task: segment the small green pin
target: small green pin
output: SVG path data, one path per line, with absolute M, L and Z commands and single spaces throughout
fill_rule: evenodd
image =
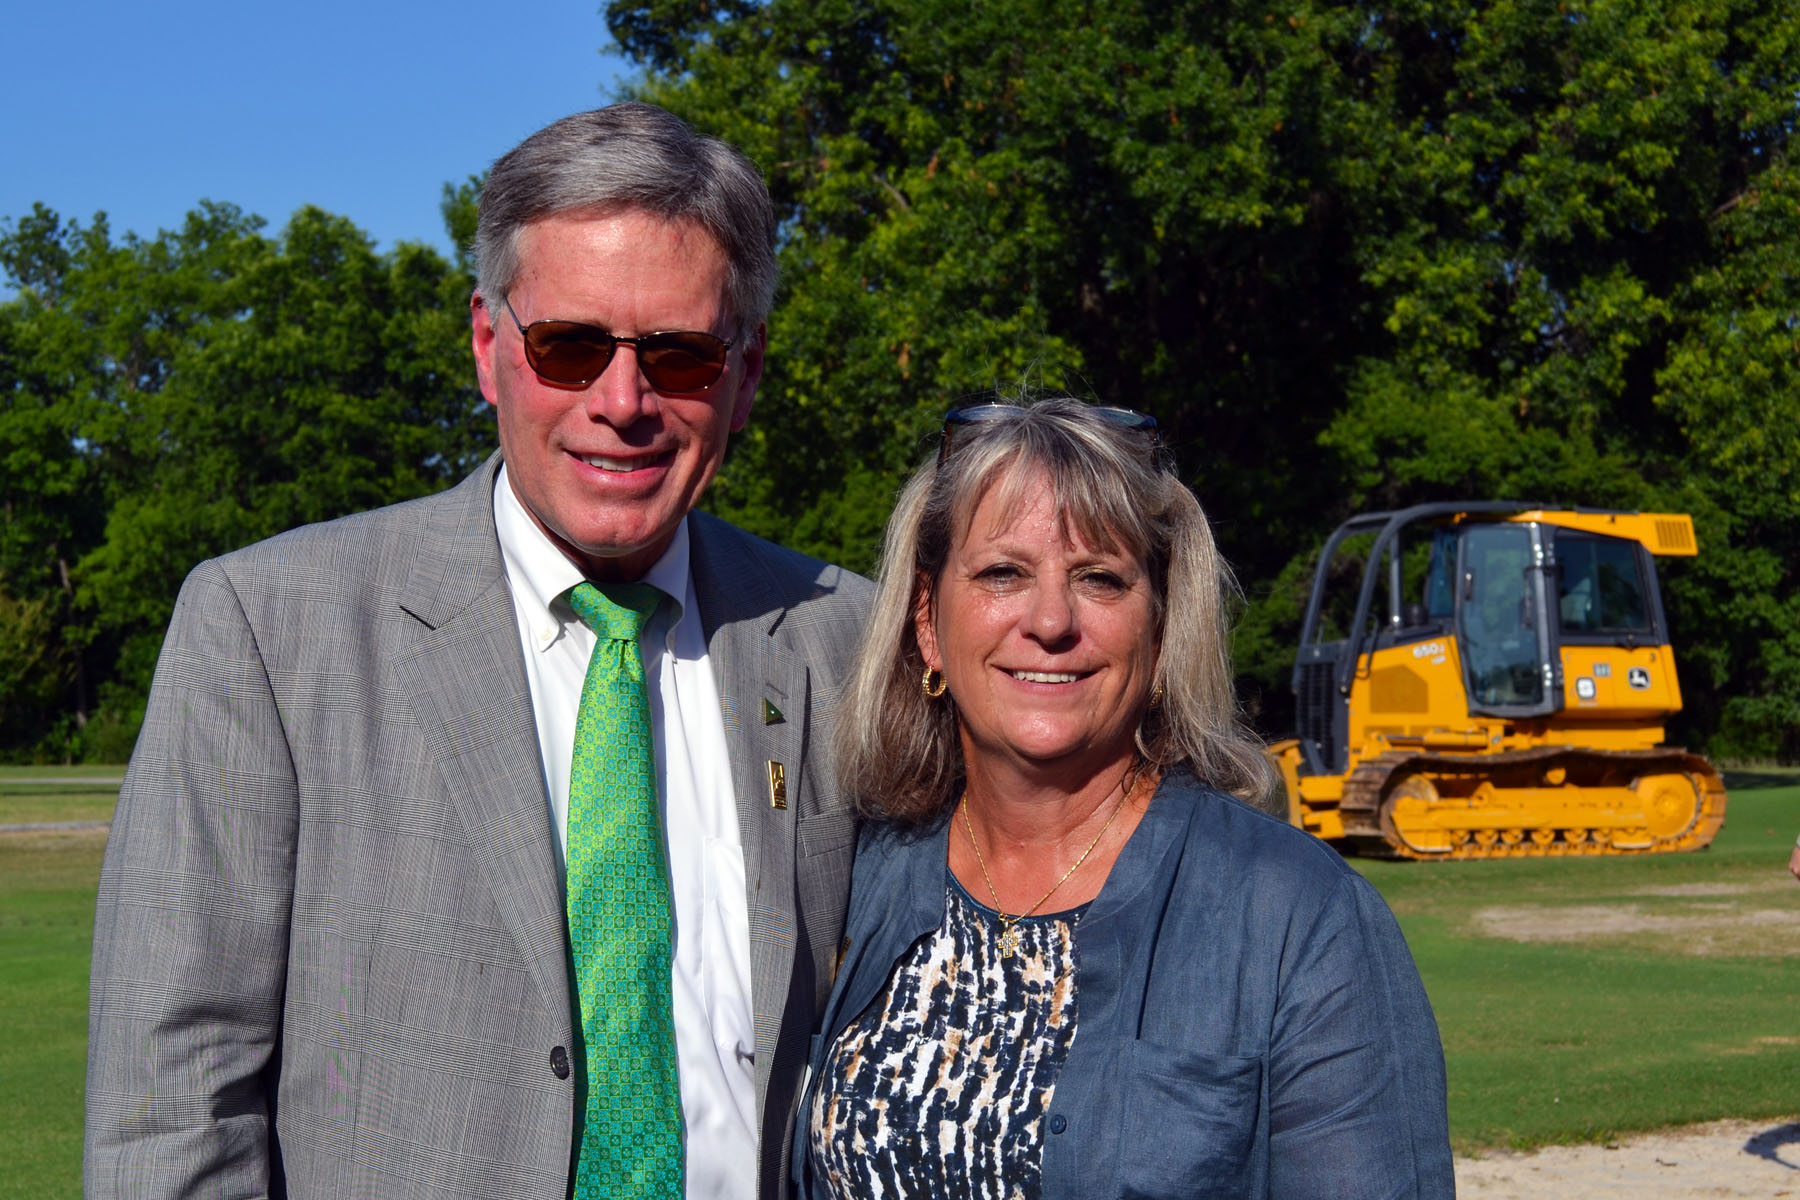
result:
M 785 719 L 781 711 L 765 698 L 763 702 L 763 718 L 765 726 L 783 722 Z

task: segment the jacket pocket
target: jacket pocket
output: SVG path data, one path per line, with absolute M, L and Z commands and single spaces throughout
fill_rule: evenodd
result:
M 798 823 L 798 856 L 804 860 L 827 854 L 847 854 L 853 848 L 857 834 L 857 822 L 853 813 L 846 811 L 834 811 L 801 818 Z
M 1250 1195 L 1254 1180 L 1265 1176 L 1253 1162 L 1259 1135 L 1265 1071 L 1261 1058 L 1214 1055 L 1143 1041 L 1131 1042 L 1122 1064 L 1123 1120 L 1118 1156 L 1120 1170 L 1118 1194 L 1127 1200 L 1178 1197 L 1234 1197 Z

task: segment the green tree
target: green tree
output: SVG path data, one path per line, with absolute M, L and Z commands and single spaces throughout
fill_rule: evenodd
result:
M 467 471 L 493 444 L 465 349 L 469 272 L 426 247 L 407 243 L 381 255 L 350 221 L 309 208 L 299 211 L 277 238 L 233 206 L 202 203 L 176 231 L 114 241 L 102 216 L 85 228 L 40 207 L 0 235 L 0 260 L 19 292 L 1 307 L 0 450 L 9 469 L 0 489 L 8 520 L 0 550 L 1 616 L 31 631 L 38 644 L 18 652 L 18 665 L 38 656 L 67 675 L 53 707 L 7 704 L 0 753 L 66 756 L 129 745 L 167 618 L 181 580 L 196 561 L 290 527 L 438 490 Z
M 1356 503 L 1384 507 L 1423 497 L 1517 496 L 1614 507 L 1692 510 L 1699 520 L 1701 559 L 1666 572 L 1689 713 L 1678 732 L 1734 755 L 1800 755 L 1800 643 L 1793 620 L 1800 549 L 1800 493 L 1791 454 L 1800 417 L 1794 347 L 1800 238 L 1790 161 L 1800 80 L 1800 21 L 1792 7 L 1755 0 L 1650 5 L 1629 0 L 1536 1 L 1451 9 L 1387 27 L 1392 46 L 1453 46 L 1432 88 L 1396 89 L 1392 137 L 1383 140 L 1385 177 L 1362 207 L 1396 214 L 1358 235 L 1364 274 L 1387 336 L 1358 353 L 1345 379 L 1345 403 L 1322 441 L 1340 457 Z
M 1753 176 L 1715 219 L 1715 235 L 1725 250 L 1711 269 L 1695 271 L 1676 298 L 1679 323 L 1658 373 L 1656 404 L 1690 446 L 1682 489 L 1700 494 L 1702 557 L 1675 583 L 1681 618 L 1694 622 L 1693 641 L 1702 658 L 1687 669 L 1687 700 L 1699 729 L 1715 729 L 1722 752 L 1800 762 L 1800 412 L 1800 180 L 1790 162 L 1778 161 Z
M 1213 509 L 1250 544 L 1293 540 L 1320 504 L 1305 462 L 1339 395 L 1328 364 L 1361 318 L 1343 299 L 1351 274 L 1343 218 L 1318 179 L 1340 102 L 1320 85 L 1333 75 L 1327 44 L 1355 27 L 1352 13 L 1289 20 L 1290 10 L 1113 4 L 1061 7 L 938 3 L 772 3 L 757 6 L 611 5 L 608 16 L 621 47 L 650 70 L 638 91 L 743 146 L 767 168 L 783 219 L 785 288 L 772 325 L 770 375 L 744 447 L 724 476 L 714 503 L 819 550 L 867 567 L 899 475 L 918 458 L 945 407 L 959 398 L 1029 384 L 1154 411 Z M 1252 461 L 1292 481 L 1273 492 L 1242 468 Z M 1246 568 L 1280 565 L 1262 548 Z
M 88 427 L 92 396 L 74 383 L 100 369 L 83 337 L 68 337 L 69 327 L 57 317 L 75 261 L 107 246 L 108 233 L 103 214 L 87 230 L 38 206 L 0 241 L 0 265 L 21 291 L 19 298 L 0 306 L 0 514 L 0 609 L 4 609 L 6 660 L 0 679 L 0 752 L 36 743 L 50 729 L 75 730 L 88 723 L 95 693 L 83 631 L 74 620 L 76 563 L 99 540 L 105 519 L 105 483 L 96 448 L 77 433 Z
M 1793 374 L 1795 223 L 1789 161 L 1800 82 L 1799 17 L 1780 0 L 1514 0 L 1484 4 L 1128 3 L 950 5 L 942 0 L 765 1 L 614 0 L 605 11 L 616 42 L 644 71 L 634 91 L 745 147 L 768 171 L 783 220 L 784 279 L 759 413 L 713 500 L 748 524 L 865 567 L 894 488 L 948 403 L 981 389 L 1036 383 L 1155 413 L 1251 593 L 1238 651 L 1245 682 L 1271 734 L 1290 721 L 1286 680 L 1310 556 L 1350 511 L 1434 499 L 1504 496 L 1696 512 L 1704 548 L 1698 565 L 1669 572 L 1671 605 L 1689 682 L 1690 731 L 1743 753 L 1794 752 L 1800 653 L 1789 603 L 1800 543 L 1792 481 L 1791 431 L 1800 425 Z

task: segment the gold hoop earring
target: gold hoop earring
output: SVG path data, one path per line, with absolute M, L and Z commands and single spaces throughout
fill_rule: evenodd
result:
M 936 699 L 943 696 L 947 688 L 947 679 L 942 673 L 927 665 L 922 676 L 921 683 L 922 692 L 928 699 Z M 934 673 L 938 676 L 938 681 L 934 690 L 931 680 Z

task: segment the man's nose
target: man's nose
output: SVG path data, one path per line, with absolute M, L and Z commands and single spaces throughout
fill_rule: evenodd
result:
M 586 404 L 590 418 L 603 420 L 617 428 L 623 428 L 657 412 L 659 407 L 658 393 L 639 370 L 637 346 L 619 342 L 605 370 L 586 389 Z

